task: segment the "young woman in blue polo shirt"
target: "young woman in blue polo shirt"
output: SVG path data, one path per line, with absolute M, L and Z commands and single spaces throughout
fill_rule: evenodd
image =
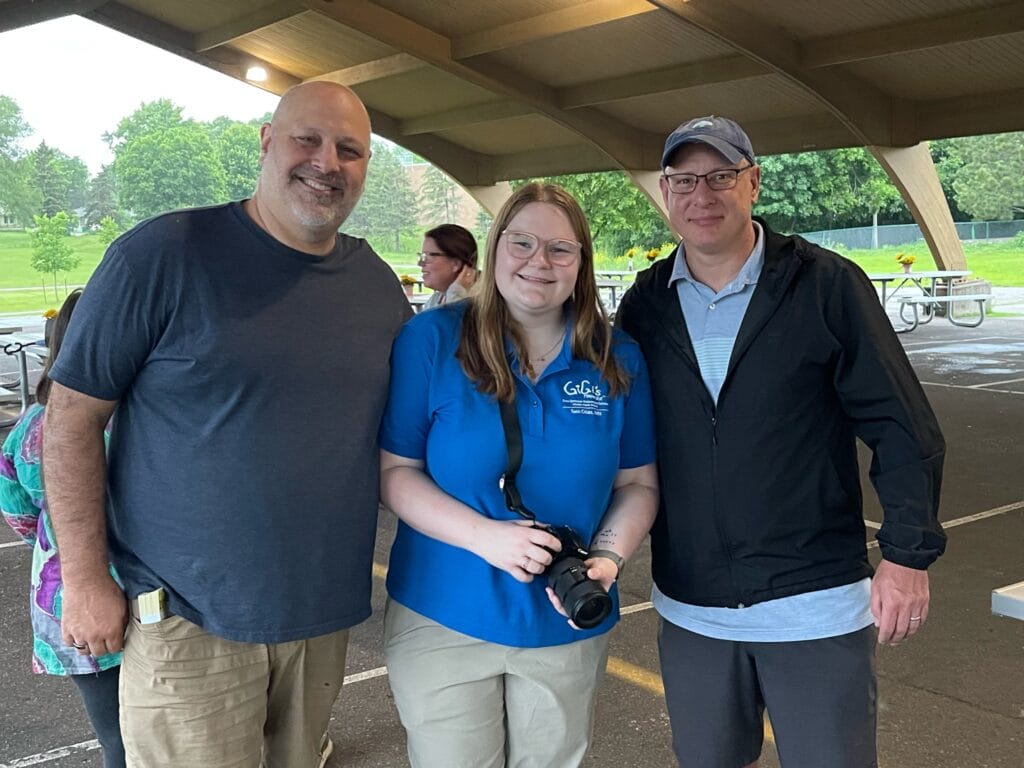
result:
M 556 185 L 530 184 L 517 191 L 502 208 L 491 230 L 479 290 L 471 299 L 416 316 L 404 328 L 393 348 L 391 388 L 381 432 L 383 501 L 400 519 L 387 579 L 386 661 L 413 768 L 501 768 L 528 764 L 540 768 L 568 768 L 580 764 L 591 736 L 594 694 L 605 667 L 609 631 L 619 616 L 615 583 L 622 565 L 647 534 L 657 507 L 653 414 L 646 368 L 636 343 L 610 327 L 598 298 L 589 228 L 577 201 Z M 522 434 L 522 465 L 515 481 L 524 503 L 544 525 L 570 526 L 590 548 L 587 575 L 611 592 L 612 615 L 592 628 L 581 630 L 567 620 L 544 575 L 560 540 L 508 510 L 498 481 L 509 465 L 499 402 L 513 402 Z

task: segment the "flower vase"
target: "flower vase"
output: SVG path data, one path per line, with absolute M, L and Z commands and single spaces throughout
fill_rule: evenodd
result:
M 404 290 L 406 295 L 410 297 L 413 295 L 413 288 L 414 286 L 410 284 L 405 284 L 407 285 L 403 285 Z
M 903 271 L 906 275 L 911 273 L 912 265 L 910 264 L 903 264 L 902 267 Z

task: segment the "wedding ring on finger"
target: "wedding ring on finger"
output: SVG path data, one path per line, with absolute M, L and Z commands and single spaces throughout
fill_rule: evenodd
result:
M 79 651 L 88 649 L 88 644 L 81 644 L 76 642 L 72 642 L 72 647 Z
M 920 622 L 922 618 L 921 616 L 915 616 L 917 617 L 911 616 L 913 617 L 910 617 L 909 621 L 914 622 Z
M 524 560 L 522 566 L 521 566 L 523 570 L 529 571 L 529 566 L 532 561 L 531 560 L 528 556 L 524 556 Z

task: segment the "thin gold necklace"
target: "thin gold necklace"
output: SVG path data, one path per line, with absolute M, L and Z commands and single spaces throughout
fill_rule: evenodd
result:
M 548 356 L 552 354 L 561 344 L 566 334 L 566 330 L 564 326 L 562 331 L 555 343 L 545 353 L 534 358 L 539 362 L 543 362 L 547 360 Z

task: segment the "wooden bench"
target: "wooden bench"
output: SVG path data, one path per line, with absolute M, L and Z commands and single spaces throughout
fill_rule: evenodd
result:
M 900 333 L 913 331 L 923 322 L 930 320 L 936 308 L 941 305 L 947 305 L 946 318 L 954 325 L 965 327 L 976 327 L 981 325 L 985 316 L 985 303 L 993 298 L 991 293 L 985 294 L 978 294 L 930 295 L 924 295 L 900 298 L 900 318 L 907 326 L 895 329 Z M 954 315 L 951 304 L 974 301 L 978 304 L 979 315 L 976 320 L 966 321 L 958 320 Z M 925 311 L 926 319 L 922 320 L 919 310 Z M 907 318 L 905 312 L 909 308 L 911 312 L 911 319 Z

